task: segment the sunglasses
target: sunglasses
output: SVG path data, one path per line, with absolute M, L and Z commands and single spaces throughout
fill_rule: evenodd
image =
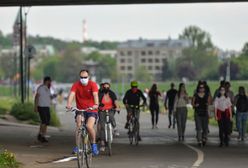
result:
M 81 79 L 87 79 L 88 77 L 89 76 L 85 77 L 80 76 Z

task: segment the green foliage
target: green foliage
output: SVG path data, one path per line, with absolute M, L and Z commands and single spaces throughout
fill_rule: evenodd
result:
M 12 95 L 12 89 L 14 89 L 8 86 L 0 86 L 0 96 L 7 96 L 8 97 Z
M 10 114 L 12 115 L 19 120 L 24 121 L 30 120 L 36 122 L 34 123 L 38 123 L 39 122 L 39 118 L 38 113 L 35 113 L 34 110 L 34 105 L 31 103 L 25 103 L 23 104 L 19 102 L 17 103 L 16 103 L 12 106 Z
M 56 112 L 55 112 L 53 108 L 51 108 L 51 116 L 50 125 L 52 126 L 56 126 L 57 127 L 61 126 L 61 124 Z
M 119 43 L 120 42 L 101 41 L 103 42 L 92 41 L 91 40 L 87 41 L 84 43 L 83 44 L 83 45 L 89 47 L 93 47 L 103 50 L 107 49 L 112 50 L 116 49 Z
M 5 114 L 10 111 L 12 106 L 16 101 L 14 99 L 8 98 L 0 98 L 0 115 L 3 114 Z
M 0 29 L 0 48 L 11 48 L 12 46 L 12 40 L 10 35 L 6 36 L 5 37 L 1 31 Z
M 153 80 L 152 75 L 150 75 L 148 70 L 143 66 L 141 66 L 136 69 L 134 77 L 136 81 L 137 80 L 143 82 L 148 82 Z
M 1 152 L 0 150 L 0 168 L 17 168 L 19 167 L 19 163 L 17 162 L 14 154 L 9 152 L 6 150 L 5 150 Z
M 3 79 L 13 78 L 15 74 L 16 64 L 17 63 L 15 63 L 17 58 L 14 58 L 16 57 L 12 54 L 3 54 L 5 55 L 1 55 L 0 60 L 0 68 L 3 74 Z

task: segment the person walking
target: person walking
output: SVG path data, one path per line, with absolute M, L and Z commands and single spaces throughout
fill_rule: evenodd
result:
M 211 96 L 209 95 L 205 85 L 203 84 L 201 84 L 197 87 L 196 94 L 193 96 L 192 105 L 195 111 L 195 121 L 196 125 L 197 137 L 198 144 L 201 148 L 201 146 L 205 146 L 206 144 L 208 132 L 208 121 L 209 117 L 208 112 L 208 107 L 211 103 Z
M 178 136 L 178 141 L 184 141 L 185 135 L 186 123 L 187 119 L 187 115 L 188 111 L 187 112 L 187 107 L 188 99 L 189 101 L 188 95 L 186 91 L 185 84 L 180 82 L 178 92 L 175 98 L 174 108 L 174 112 L 176 117 L 177 124 Z
M 225 87 L 221 86 L 219 90 L 220 91 L 218 95 L 215 100 L 214 104 L 215 108 L 215 117 L 218 122 L 219 130 L 219 136 L 220 142 L 219 146 L 222 147 L 224 143 L 227 146 L 229 146 L 229 137 L 231 130 L 230 130 L 231 128 L 232 110 L 232 104 L 230 98 L 227 96 Z
M 40 118 L 41 122 L 38 137 L 37 136 L 38 141 L 39 141 L 43 143 L 48 141 L 45 136 L 46 136 L 47 131 L 47 127 L 50 123 L 50 115 L 51 99 L 52 96 L 50 90 L 52 80 L 51 79 L 49 76 L 45 76 L 43 80 L 43 84 L 38 87 L 37 90 L 34 101 L 34 111 L 39 113 Z
M 175 98 L 177 94 L 177 90 L 175 88 L 175 84 L 173 83 L 171 83 L 171 86 L 170 91 L 169 89 L 166 93 L 166 95 L 164 103 L 165 109 L 168 109 L 168 115 L 169 123 L 168 128 L 171 128 L 172 125 L 173 129 L 175 129 L 176 119 L 175 114 L 174 116 L 173 111 L 175 100 Z
M 248 97 L 246 95 L 245 89 L 242 85 L 240 88 L 239 86 L 239 91 L 238 95 L 235 96 L 235 101 L 234 105 L 235 105 L 237 110 L 236 114 L 237 120 L 237 126 L 239 134 L 238 139 L 239 140 L 244 141 L 245 137 L 246 130 L 247 126 L 248 110 Z
M 157 85 L 155 84 L 153 84 L 150 90 L 148 96 L 149 94 L 149 99 L 150 101 L 149 106 L 151 114 L 152 129 L 157 128 L 158 128 L 157 123 L 158 125 L 159 115 L 159 97 L 161 97 L 161 93 L 158 91 L 157 90 Z

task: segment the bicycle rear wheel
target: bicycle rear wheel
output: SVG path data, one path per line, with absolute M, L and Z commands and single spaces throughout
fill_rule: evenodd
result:
M 78 135 L 78 143 L 79 143 L 77 147 L 78 147 L 77 156 L 77 162 L 78 168 L 83 168 L 84 162 L 83 147 L 83 141 L 81 133 Z
M 84 148 L 84 156 L 85 164 L 87 168 L 90 168 L 92 164 L 92 154 L 91 143 L 89 139 L 88 135 L 84 137 L 84 146 L 83 144 Z

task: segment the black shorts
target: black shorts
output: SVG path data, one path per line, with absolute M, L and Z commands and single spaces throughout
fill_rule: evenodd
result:
M 38 110 L 40 118 L 42 124 L 49 125 L 50 123 L 50 108 L 48 107 L 38 107 Z
M 88 120 L 88 118 L 93 117 L 97 120 L 98 120 L 98 113 L 94 112 L 86 112 L 84 115 L 85 119 Z M 78 115 L 82 115 L 82 112 L 78 111 L 77 110 L 75 117 L 75 121 Z

